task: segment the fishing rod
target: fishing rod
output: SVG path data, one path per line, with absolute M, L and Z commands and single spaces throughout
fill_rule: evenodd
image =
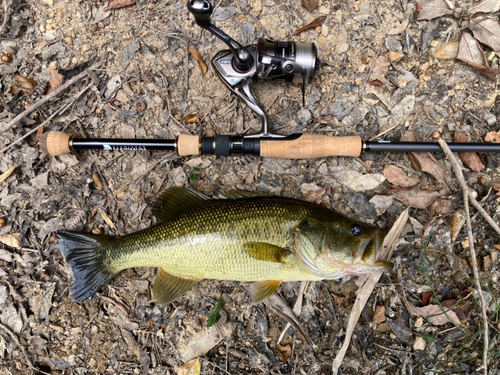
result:
M 84 149 L 145 151 L 162 150 L 176 151 L 180 156 L 211 154 L 226 156 L 239 154 L 266 157 L 294 159 L 316 158 L 332 156 L 358 156 L 364 152 L 436 152 L 441 151 L 439 144 L 435 143 L 371 141 L 362 140 L 359 136 L 336 137 L 308 134 L 293 134 L 287 136 L 269 132 L 267 116 L 263 107 L 250 91 L 252 82 L 262 80 L 297 83 L 301 85 L 303 106 L 305 99 L 305 84 L 311 82 L 320 64 L 314 43 L 297 43 L 290 41 L 275 41 L 259 38 L 256 45 L 243 46 L 212 24 L 210 20 L 213 8 L 209 0 L 189 0 L 187 6 L 198 26 L 210 32 L 226 44 L 230 49 L 217 52 L 212 61 L 212 66 L 221 81 L 251 109 L 261 119 L 262 125 L 260 132 L 250 135 L 217 135 L 213 137 L 201 137 L 193 135 L 180 135 L 175 139 L 149 139 L 75 138 L 63 132 L 51 131 L 42 135 L 39 143 L 42 150 L 51 155 L 56 156 Z M 500 152 L 500 144 L 449 143 L 451 150 L 458 152 Z
M 294 134 L 282 137 L 229 135 L 217 135 L 213 137 L 202 137 L 194 135 L 180 135 L 175 139 L 155 139 L 75 138 L 64 132 L 51 131 L 42 135 L 39 143 L 41 150 L 53 156 L 57 156 L 81 150 L 92 149 L 111 151 L 155 151 L 160 150 L 175 151 L 181 156 L 198 155 L 207 154 L 220 156 L 241 155 L 254 155 L 262 157 L 296 159 L 319 158 L 333 156 L 348 156 L 357 157 L 366 152 L 438 152 L 442 150 L 437 142 L 407 142 L 367 141 L 358 136 L 337 137 L 313 134 Z M 500 144 L 474 143 L 447 143 L 453 152 L 500 152 Z

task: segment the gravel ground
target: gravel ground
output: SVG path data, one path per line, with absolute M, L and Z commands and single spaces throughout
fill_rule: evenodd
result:
M 118 235 L 128 234 L 155 224 L 150 208 L 158 195 L 169 186 L 188 186 L 211 197 L 232 190 L 255 190 L 316 202 L 359 221 L 389 229 L 408 205 L 410 217 L 400 236 L 393 260 L 394 270 L 382 276 L 361 314 L 339 373 L 346 374 L 483 374 L 483 321 L 474 282 L 469 242 L 465 228 L 462 192 L 448 160 L 442 154 L 426 155 L 367 153 L 358 158 L 334 157 L 310 160 L 266 159 L 255 157 L 181 157 L 172 152 L 88 151 L 56 157 L 41 152 L 37 144 L 42 131 L 59 130 L 78 137 L 173 138 L 181 134 L 249 134 L 260 130 L 260 120 L 221 83 L 210 66 L 205 76 L 187 48 L 194 45 L 207 63 L 225 45 L 195 24 L 184 2 L 136 0 L 135 5 L 109 10 L 103 1 L 38 0 L 26 2 L 2 0 L 0 23 L 0 150 L 8 146 L 43 123 L 39 129 L 0 154 L 0 190 L 0 373 L 8 374 L 176 374 L 190 358 L 200 357 L 201 374 L 331 374 L 333 361 L 342 344 L 357 292 L 356 278 L 312 283 L 306 291 L 299 320 L 315 345 L 309 345 L 293 326 L 277 342 L 287 322 L 271 304 L 251 304 L 247 290 L 240 283 L 205 280 L 167 307 L 155 303 L 150 292 L 157 269 L 133 269 L 122 272 L 93 299 L 74 304 L 69 296 L 70 271 L 56 246 L 54 232 L 61 229 Z M 417 20 L 415 1 L 400 0 L 321 1 L 311 12 L 297 0 L 231 1 L 216 1 L 213 23 L 243 44 L 254 44 L 259 37 L 315 43 L 321 64 L 312 83 L 306 86 L 305 107 L 299 86 L 267 82 L 253 83 L 252 90 L 268 113 L 271 130 L 284 134 L 310 133 L 334 136 L 359 135 L 364 139 L 397 140 L 415 135 L 423 141 L 435 141 L 440 135 L 448 142 L 465 135 L 470 142 L 481 142 L 500 127 L 500 99 L 497 78 L 491 79 L 456 58 L 464 21 L 448 14 L 431 20 Z M 487 310 L 490 344 L 488 362 L 491 374 L 500 373 L 498 344 L 500 329 L 498 318 L 500 238 L 482 216 L 470 209 L 476 256 Z M 500 179 L 498 154 L 477 154 L 462 158 L 465 181 L 494 220 L 498 222 Z M 12 126 L 10 120 L 92 65 L 92 71 Z M 298 297 L 300 283 L 287 283 L 278 290 L 282 299 L 292 308 Z M 482 44 L 490 69 L 499 69 L 499 53 Z M 207 329 L 207 319 L 221 298 L 222 308 L 216 325 Z M 323 24 L 292 37 L 292 32 L 325 15 Z M 445 319 L 433 319 L 442 305 L 452 308 Z M 468 9 L 473 1 L 464 0 L 460 7 Z M 490 15 L 498 21 L 498 11 Z

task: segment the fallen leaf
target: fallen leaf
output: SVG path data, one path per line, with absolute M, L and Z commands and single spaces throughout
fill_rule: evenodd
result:
M 454 243 L 456 240 L 464 225 L 466 220 L 465 211 L 461 209 L 459 209 L 454 212 L 452 217 L 450 234 L 451 238 L 451 242 Z
M 451 214 L 453 211 L 453 204 L 451 200 L 445 200 L 440 200 L 436 202 L 433 203 L 431 207 L 430 218 L 433 220 L 437 213 L 437 215 L 442 217 Z
M 377 305 L 379 306 L 376 306 L 374 315 L 372 319 L 372 323 L 375 324 L 379 324 L 385 321 L 386 320 L 385 313 L 385 306 L 381 305 Z
M 104 185 L 99 172 L 95 172 L 92 176 L 92 178 L 95 184 L 98 189 L 98 190 L 102 190 L 104 186 Z
M 20 246 L 20 242 L 19 238 L 21 234 L 18 233 L 14 234 L 8 234 L 0 235 L 0 243 L 2 243 L 10 247 L 18 248 L 22 247 Z
M 476 13 L 492 13 L 497 11 L 500 10 L 500 1 L 496 0 L 483 0 L 470 7 L 467 13 L 470 15 L 472 15 Z
M 433 296 L 433 293 L 429 292 L 427 292 L 422 294 L 421 303 L 421 307 L 427 306 L 430 302 Z
M 391 184 L 396 185 L 403 187 L 410 187 L 415 185 L 420 182 L 418 177 L 409 177 L 404 173 L 402 169 L 398 167 L 393 165 L 388 165 L 390 166 L 385 167 L 383 172 L 384 176 Z
M 46 94 L 48 94 L 60 87 L 64 82 L 65 80 L 65 76 L 61 75 L 58 71 L 57 69 L 57 65 L 54 66 L 56 67 L 50 66 L 49 66 L 48 70 L 49 74 L 50 72 L 51 78 L 49 82 L 49 86 Z
M 37 85 L 36 81 L 35 81 L 32 79 L 26 78 L 20 75 L 16 75 L 15 78 L 17 82 L 21 85 L 21 89 L 29 90 L 34 89 Z
M 17 166 L 13 166 L 6 171 L 0 175 L 0 183 L 1 183 L 7 179 L 14 171 L 16 167 Z
M 177 374 L 178 375 L 199 375 L 201 371 L 201 366 L 199 358 L 195 358 L 187 362 L 178 369 Z
M 452 309 L 452 311 L 456 313 L 458 318 L 462 321 L 466 321 L 468 319 L 470 312 L 474 309 L 474 305 L 466 300 L 462 299 L 458 301 L 455 299 L 449 299 L 441 302 L 441 306 Z
M 458 326 L 461 326 L 461 322 L 456 313 L 450 309 L 445 307 L 444 309 L 438 305 L 429 305 L 422 307 L 417 307 L 407 301 L 406 305 L 411 315 L 415 315 L 420 316 L 425 319 L 430 323 L 437 326 L 452 322 L 453 323 Z
M 430 153 L 416 153 L 412 152 L 410 155 L 415 165 L 421 170 L 432 175 L 443 185 L 448 187 L 447 178 L 447 174 L 445 169 L 443 165 L 436 160 L 434 156 Z M 405 132 L 401 137 L 401 142 L 421 142 L 414 132 Z
M 395 199 L 396 199 L 406 205 L 406 206 L 421 209 L 425 209 L 433 203 L 437 198 L 441 196 L 440 192 L 424 190 L 413 189 L 411 190 L 400 190 L 395 192 L 394 195 Z
M 383 86 L 384 84 L 383 82 L 377 79 L 375 80 L 371 80 L 367 81 L 367 84 L 371 86 Z
M 472 152 L 462 152 L 458 154 L 463 163 L 471 169 L 474 173 L 478 173 L 486 167 L 481 161 L 476 153 Z M 455 142 L 464 143 L 469 143 L 469 139 L 464 133 L 460 132 L 455 132 L 454 137 Z
M 417 0 L 416 6 L 417 14 L 417 20 L 429 20 L 446 15 L 453 15 L 454 6 L 448 2 L 444 0 Z
M 117 231 L 117 229 L 113 222 L 109 216 L 105 211 L 102 211 L 101 214 L 106 223 L 113 229 L 116 231 Z
M 374 61 L 373 59 L 371 65 L 372 73 L 376 75 L 384 76 L 388 73 L 388 69 L 391 63 L 389 58 L 385 56 L 378 56 Z
M 189 50 L 191 54 L 198 62 L 201 72 L 203 76 L 205 75 L 208 69 L 207 65 L 205 64 L 201 55 L 195 46 L 189 46 Z
M 287 362 L 291 355 L 291 348 L 290 344 L 285 345 L 283 346 L 278 343 L 276 346 L 276 348 L 281 357 L 284 364 Z
M 319 4 L 319 0 L 301 0 L 301 3 L 303 7 L 312 12 L 315 8 L 316 9 Z
M 95 24 L 100 22 L 107 18 L 111 15 L 111 12 L 106 9 L 108 8 L 104 5 L 98 9 L 98 10 L 92 23 Z
M 106 10 L 117 9 L 121 8 L 135 4 L 135 0 L 110 0 L 108 5 Z
M 487 134 L 485 137 L 485 142 L 487 142 L 500 143 L 500 131 L 497 132 L 493 131 L 488 133 Z
M 495 19 L 485 17 L 483 18 L 477 18 L 473 19 L 469 25 L 469 29 L 473 32 L 475 38 L 482 43 L 490 47 L 495 51 L 500 51 L 500 23 Z
M 200 121 L 198 115 L 194 114 L 189 114 L 184 117 L 184 121 L 188 123 L 199 123 Z
M 500 70 L 489 67 L 487 60 L 484 55 L 484 53 L 477 40 L 469 33 L 463 31 L 459 47 L 459 51 L 457 59 L 462 61 L 470 65 L 476 69 L 480 71 L 480 73 L 493 80 L 500 72 Z
M 307 25 L 298 29 L 293 32 L 292 36 L 294 36 L 298 35 L 303 32 L 311 29 L 315 29 L 317 27 L 321 26 L 324 21 L 326 18 L 326 16 L 320 16 Z

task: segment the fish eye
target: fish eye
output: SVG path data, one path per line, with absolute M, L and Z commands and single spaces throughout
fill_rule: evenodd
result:
M 360 226 L 356 224 L 354 224 L 351 228 L 351 232 L 354 236 L 358 236 L 362 234 L 362 230 Z

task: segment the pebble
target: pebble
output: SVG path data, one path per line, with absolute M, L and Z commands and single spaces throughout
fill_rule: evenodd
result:
M 426 342 L 424 338 L 420 336 L 417 336 L 413 344 L 413 350 L 424 350 L 426 346 Z
M 341 54 L 348 51 L 349 47 L 349 46 L 346 42 L 341 40 L 337 45 L 335 49 L 335 51 L 337 54 Z
M 320 15 L 321 14 L 328 15 L 330 14 L 330 8 L 325 6 L 321 6 L 318 11 Z
M 312 114 L 310 110 L 306 108 L 301 108 L 297 113 L 297 119 L 299 124 L 302 125 L 307 125 L 312 119 Z
M 82 47 L 82 53 L 84 53 L 91 50 L 91 46 L 87 44 L 84 44 Z
M 423 325 L 424 321 L 422 317 L 417 317 L 417 318 L 414 323 L 414 326 L 417 328 L 421 327 Z
M 257 12 L 263 11 L 262 10 L 262 2 L 260 1 L 255 1 L 252 5 L 253 10 Z
M 69 46 L 73 45 L 73 41 L 70 37 L 66 37 L 65 40 L 66 44 L 71 45 Z
M 329 32 L 328 26 L 324 25 L 322 25 L 321 28 L 321 35 L 324 37 L 328 36 L 328 32 Z
M 397 52 L 402 52 L 402 46 L 400 42 L 395 39 L 391 38 L 387 38 L 385 41 L 386 48 L 390 51 Z

